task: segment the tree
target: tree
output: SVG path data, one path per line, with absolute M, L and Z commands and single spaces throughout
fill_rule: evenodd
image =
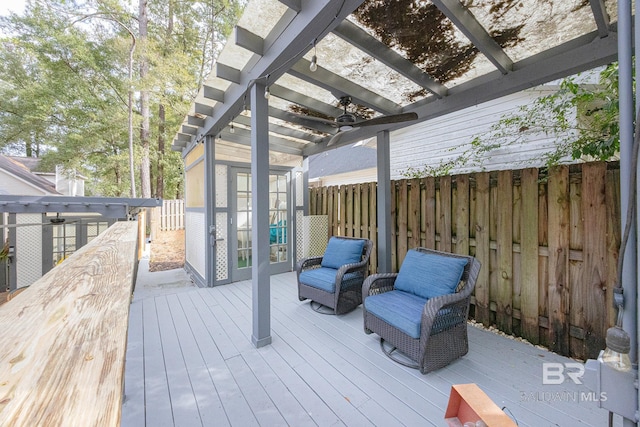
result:
M 160 0 L 149 3 L 139 0 L 137 12 L 127 9 L 127 4 L 121 0 L 89 0 L 83 4 L 64 0 L 31 0 L 22 16 L 13 14 L 0 20 L 0 125 L 0 151 L 42 157 L 44 164 L 58 164 L 77 169 L 88 177 L 87 194 L 124 195 L 131 188 L 141 188 L 143 197 L 171 195 L 181 196 L 181 161 L 178 153 L 166 151 L 167 137 L 176 133 L 216 54 L 242 9 L 244 0 Z M 141 179 L 132 187 L 127 165 L 129 117 L 140 132 L 135 137 L 135 166 L 141 170 Z M 129 99 L 135 101 L 132 115 L 128 115 Z M 135 73 L 129 75 L 131 57 L 135 63 Z M 155 191 L 150 187 L 152 173 L 155 179 Z M 133 43 L 139 41 L 132 58 Z
M 411 168 L 403 173 L 408 177 L 449 174 L 452 169 L 465 166 L 480 167 L 483 160 L 498 148 L 526 143 L 533 136 L 544 135 L 555 140 L 555 149 L 542 155 L 547 167 L 571 160 L 609 160 L 616 157 L 619 149 L 618 65 L 614 63 L 602 69 L 598 75 L 598 84 L 588 82 L 580 75 L 569 77 L 562 80 L 558 90 L 548 95 L 540 97 L 531 103 L 520 107 L 513 112 L 503 115 L 488 131 L 473 138 L 467 151 L 449 162 L 442 162 L 436 167 L 417 169 Z

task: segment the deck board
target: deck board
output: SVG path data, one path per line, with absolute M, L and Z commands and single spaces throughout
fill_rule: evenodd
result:
M 171 295 L 141 293 L 132 306 L 126 381 L 133 381 L 127 389 L 123 409 L 123 426 L 140 426 L 140 408 L 145 408 L 141 395 L 146 398 L 146 425 L 262 425 L 266 426 L 387 425 L 444 425 L 443 418 L 452 384 L 475 382 L 501 407 L 505 406 L 521 426 L 597 426 L 607 424 L 607 413 L 592 403 L 544 399 L 544 392 L 579 393 L 587 388 L 568 383 L 561 386 L 544 386 L 541 381 L 543 361 L 565 362 L 570 360 L 547 351 L 473 326 L 469 327 L 470 353 L 445 368 L 426 375 L 392 362 L 381 353 L 377 336 L 363 333 L 361 308 L 342 316 L 321 315 L 312 311 L 307 302 L 298 301 L 294 272 L 271 277 L 271 318 L 272 344 L 259 349 L 252 347 L 251 281 L 247 281 L 209 289 L 194 288 Z M 140 366 L 141 350 L 144 354 L 144 382 L 132 372 Z M 522 393 L 542 393 L 543 400 L 535 401 Z M 140 384 L 153 388 L 140 391 Z

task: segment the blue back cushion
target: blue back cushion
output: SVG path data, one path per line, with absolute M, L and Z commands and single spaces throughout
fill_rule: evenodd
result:
M 427 299 L 453 293 L 461 279 L 465 267 L 468 261 L 466 259 L 450 257 L 420 252 L 416 250 L 409 250 L 402 264 L 397 278 L 395 282 L 395 289 L 401 290 Z
M 356 263 L 360 262 L 362 258 L 362 254 L 365 242 L 364 240 L 356 239 L 342 239 L 334 237 L 331 237 L 329 241 L 320 266 L 325 267 L 339 269 L 342 265 Z

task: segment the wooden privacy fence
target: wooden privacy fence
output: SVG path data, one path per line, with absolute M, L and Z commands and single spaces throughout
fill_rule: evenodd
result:
M 185 207 L 184 200 L 180 199 L 181 200 L 163 200 L 160 215 L 160 226 L 162 231 L 168 231 L 184 229 L 184 215 Z
M 615 322 L 612 298 L 621 233 L 618 163 L 595 163 L 556 167 L 546 172 L 534 168 L 509 171 L 485 172 L 443 177 L 392 181 L 391 191 L 392 241 L 392 265 L 396 272 L 408 249 L 419 246 L 475 256 L 482 262 L 482 268 L 473 301 L 472 317 L 486 325 L 494 325 L 503 332 L 523 337 L 535 344 L 545 345 L 557 353 L 582 359 L 596 357 L 605 346 L 605 330 Z M 329 235 L 368 237 L 376 243 L 376 182 L 310 189 L 310 215 L 329 215 Z M 374 271 L 377 261 L 374 255 L 370 261 Z

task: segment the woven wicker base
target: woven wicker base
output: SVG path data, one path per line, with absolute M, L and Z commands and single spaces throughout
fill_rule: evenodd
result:
M 395 362 L 404 366 L 415 369 L 419 369 L 421 367 L 417 363 L 410 359 L 396 348 L 388 343 L 386 347 L 384 338 L 380 338 L 380 346 L 385 355 Z
M 328 315 L 335 315 L 335 310 L 330 307 L 324 305 L 315 301 L 310 301 L 310 305 L 311 309 L 318 313 Z

